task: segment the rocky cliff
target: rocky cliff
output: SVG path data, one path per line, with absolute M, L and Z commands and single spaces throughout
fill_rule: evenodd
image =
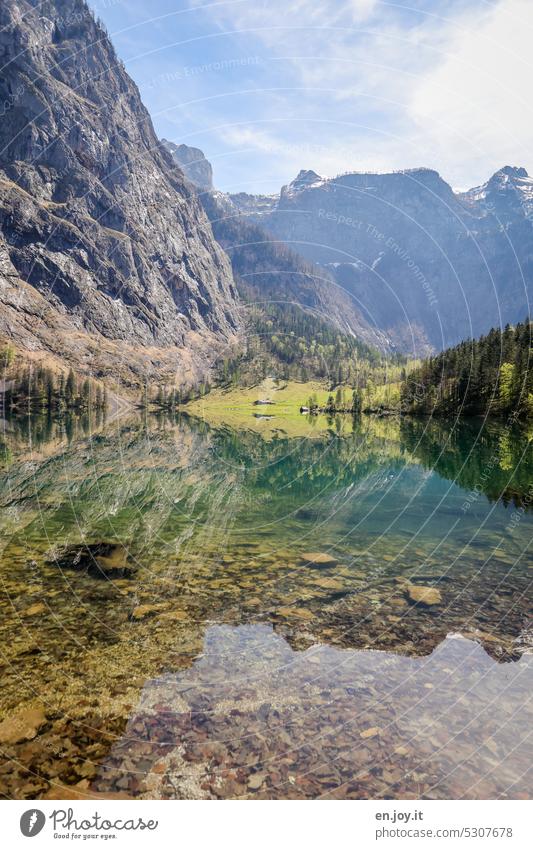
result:
M 213 190 L 213 173 L 211 164 L 200 149 L 183 144 L 178 145 L 163 138 L 161 142 L 166 149 L 170 152 L 174 160 L 191 182 L 198 188 L 205 190 Z
M 67 361 L 76 367 L 137 384 L 142 377 L 174 372 L 178 383 L 204 371 L 215 348 L 233 338 L 238 325 L 236 294 L 230 264 L 214 239 L 209 223 L 185 176 L 157 139 L 136 87 L 119 61 L 107 36 L 82 0 L 4 0 L 0 9 L 0 110 L 0 333 L 19 347 Z

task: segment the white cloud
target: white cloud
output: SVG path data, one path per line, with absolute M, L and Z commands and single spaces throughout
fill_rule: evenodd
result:
M 457 27 L 450 33 L 444 62 L 421 78 L 414 90 L 408 113 L 416 125 L 421 145 L 425 139 L 457 181 L 468 183 L 474 173 L 480 181 L 488 176 L 487 171 L 508 164 L 526 165 L 532 161 L 533 137 L 533 106 L 531 96 L 533 26 L 531 0 L 503 0 L 480 22 L 478 18 L 468 20 L 463 27 Z
M 330 0 L 330 2 L 317 2 L 317 0 L 293 0 L 289 3 L 284 0 L 239 0 L 227 3 L 217 4 L 205 3 L 205 0 L 190 0 L 190 6 L 200 8 L 205 7 L 210 14 L 222 20 L 232 20 L 242 26 L 271 28 L 286 25 L 334 25 L 356 21 L 360 22 L 370 17 L 379 4 L 378 0 Z
M 256 152 L 259 168 L 269 174 L 284 172 L 287 180 L 303 166 L 328 175 L 352 169 L 387 170 L 425 165 L 435 168 L 454 185 L 469 186 L 486 180 L 502 164 L 533 165 L 533 119 L 529 89 L 532 76 L 529 56 L 533 39 L 533 2 L 529 0 L 447 0 L 411 4 L 413 8 L 370 0 L 330 0 L 325 4 L 310 0 L 240 0 L 207 6 L 202 13 L 220 30 L 248 46 L 253 43 L 263 49 L 261 81 L 255 80 L 256 96 L 246 113 L 237 109 L 233 126 L 232 104 L 228 103 L 228 125 L 215 121 L 212 129 L 237 158 L 240 151 Z M 234 91 L 235 105 L 240 94 Z M 201 0 L 191 0 L 199 8 Z M 243 74 L 243 90 L 248 86 Z

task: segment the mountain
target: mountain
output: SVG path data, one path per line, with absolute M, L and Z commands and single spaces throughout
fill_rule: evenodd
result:
M 243 194 L 230 197 L 225 193 L 199 185 L 198 180 L 191 180 L 200 190 L 199 198 L 208 217 L 215 237 L 230 259 L 236 284 L 242 299 L 248 307 L 266 308 L 272 305 L 276 308 L 276 328 L 282 334 L 290 329 L 284 325 L 283 312 L 289 312 L 296 305 L 317 318 L 317 332 L 321 323 L 325 322 L 339 331 L 383 352 L 390 351 L 393 347 L 385 334 L 373 325 L 352 296 L 339 286 L 329 270 L 314 264 L 273 236 L 260 225 L 259 215 L 254 215 L 252 220 L 248 217 L 246 204 L 248 197 L 252 204 L 258 203 L 263 212 L 263 201 L 271 200 L 266 196 L 258 198 Z M 162 143 L 175 157 L 178 146 L 163 139 Z M 201 151 L 196 151 L 196 162 L 207 161 Z M 277 199 L 272 195 L 272 206 Z
M 260 308 L 276 304 L 278 317 L 276 329 L 283 333 L 283 312 L 294 306 L 301 307 L 320 322 L 325 321 L 342 333 L 358 339 L 383 351 L 389 351 L 392 346 L 384 334 L 370 323 L 353 297 L 337 284 L 329 270 L 315 265 L 276 239 L 255 222 L 249 219 L 221 192 L 201 193 L 201 201 L 208 216 L 215 236 L 230 258 L 234 275 L 241 297 L 248 305 L 252 304 Z
M 230 199 L 244 215 L 310 261 L 321 266 L 366 312 L 370 323 L 379 328 L 398 348 L 418 355 L 443 348 L 486 331 L 492 326 L 521 321 L 529 312 L 528 303 L 533 291 L 533 181 L 524 169 L 505 166 L 484 185 L 466 192 L 456 192 L 433 170 L 423 168 L 391 173 L 348 173 L 335 178 L 322 178 L 313 171 L 303 171 L 275 197 L 234 194 Z
M 512 216 L 519 218 L 530 217 L 533 212 L 533 180 L 524 168 L 509 166 L 505 166 L 494 174 L 485 184 L 462 193 L 461 197 L 472 210 L 482 213 L 500 215 L 507 219 Z
M 204 190 L 213 190 L 213 175 L 212 166 L 200 149 L 182 144 L 178 145 L 163 138 L 161 142 L 171 154 L 174 160 L 191 182 L 197 187 Z
M 181 384 L 206 370 L 215 350 L 234 339 L 239 324 L 237 295 L 228 259 L 215 240 L 208 221 L 189 182 L 156 135 L 138 91 L 116 55 L 108 37 L 83 0 L 4 0 L 0 9 L 0 103 L 4 111 L 0 123 L 0 334 L 23 351 L 134 386 L 147 377 L 168 375 Z

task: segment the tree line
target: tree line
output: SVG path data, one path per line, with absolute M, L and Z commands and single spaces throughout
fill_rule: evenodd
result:
M 448 415 L 497 415 L 524 418 L 533 416 L 533 374 L 531 367 L 533 323 L 527 320 L 514 326 L 508 325 L 503 329 L 495 328 L 476 340 L 469 340 L 427 359 L 403 379 L 401 395 L 401 410 L 410 413 Z
M 376 383 L 384 383 L 390 378 L 391 370 L 397 367 L 399 376 L 400 366 L 407 359 L 400 355 L 385 358 L 378 350 L 338 330 L 318 317 L 295 306 L 287 304 L 280 305 L 272 303 L 250 308 L 244 350 L 225 358 L 219 369 L 219 380 L 224 385 L 252 385 L 273 374 L 283 380 L 293 380 L 303 382 L 316 379 L 327 382 L 333 387 L 346 384 L 362 389 L 370 378 Z
M 325 414 L 349 413 L 357 417 L 363 410 L 363 394 L 361 389 L 355 388 L 351 390 L 338 385 L 335 395 L 330 394 L 325 404 L 320 406 L 317 398 L 317 394 L 313 393 L 308 399 L 307 404 L 307 409 L 310 414 L 327 413 Z
M 92 409 L 106 409 L 108 405 L 108 390 L 98 382 L 87 377 L 81 378 L 71 369 L 67 372 L 57 372 L 43 365 L 32 366 L 22 361 L 18 362 L 14 351 L 9 345 L 0 350 L 0 367 L 3 378 L 0 399 L 3 403 L 4 413 L 48 410 L 59 413 L 70 411 L 82 412 Z

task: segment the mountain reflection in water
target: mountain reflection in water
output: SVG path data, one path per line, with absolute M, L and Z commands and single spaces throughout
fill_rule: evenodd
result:
M 184 795 L 394 795 L 401 797 L 524 793 L 522 756 L 510 751 L 510 740 L 519 740 L 527 712 L 520 710 L 532 632 L 530 598 L 533 460 L 527 433 L 497 424 L 378 420 L 365 417 L 344 435 L 341 427 L 318 435 L 287 438 L 278 427 L 266 438 L 251 427 L 238 431 L 183 416 L 174 421 L 152 417 L 121 422 L 26 420 L 5 423 L 0 474 L 2 679 L 0 729 L 5 754 L 0 771 L 0 792 L 18 798 L 97 793 Z M 235 669 L 253 674 L 253 651 L 269 671 L 268 693 L 260 704 L 255 690 L 244 713 L 229 704 L 246 701 L 246 687 L 231 687 Z M 253 735 L 272 739 L 272 758 L 285 764 L 262 776 L 253 765 L 271 757 L 264 747 L 245 748 Z M 191 707 L 188 695 L 167 711 L 168 693 L 190 678 L 204 701 Z M 153 732 L 142 717 L 155 681 L 166 681 Z M 489 722 L 478 723 L 476 699 L 495 708 Z M 323 677 L 324 697 L 307 686 L 315 666 Z M 387 769 L 376 755 L 404 747 Z M 218 695 L 217 662 L 226 675 L 227 695 Z M 198 727 L 185 728 L 182 714 L 198 711 Z M 436 718 L 435 734 L 424 731 L 428 705 Z M 168 744 L 168 765 L 152 742 Z M 204 709 L 220 718 L 212 726 L 200 717 Z M 278 703 L 284 706 L 278 717 L 262 705 Z M 221 738 L 233 727 L 231 752 Z M 286 749 L 297 746 L 299 754 L 289 763 Z M 127 764 L 130 737 L 136 749 Z M 367 692 L 360 684 L 372 673 Z M 295 704 L 283 701 L 291 690 Z

